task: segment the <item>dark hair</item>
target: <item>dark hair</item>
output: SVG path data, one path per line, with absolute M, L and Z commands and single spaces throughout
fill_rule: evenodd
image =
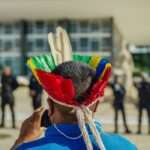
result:
M 89 89 L 92 85 L 94 81 L 95 74 L 95 70 L 90 67 L 89 65 L 83 63 L 77 62 L 70 61 L 63 63 L 57 66 L 55 70 L 53 70 L 53 73 L 59 75 L 63 76 L 64 78 L 68 78 L 72 80 L 75 88 L 76 94 L 76 100 L 81 103 L 83 102 L 84 98 L 83 94 L 84 95 L 87 91 L 88 92 Z

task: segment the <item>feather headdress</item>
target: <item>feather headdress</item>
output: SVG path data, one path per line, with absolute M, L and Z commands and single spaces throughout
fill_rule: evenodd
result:
M 56 30 L 56 34 L 50 33 L 48 35 L 48 39 L 51 49 L 51 53 L 47 55 L 37 56 L 35 56 L 29 59 L 27 63 L 36 78 L 48 94 L 51 99 L 57 103 L 67 107 L 71 107 L 75 109 L 76 111 L 77 116 L 80 128 L 88 150 L 92 150 L 92 145 L 88 136 L 85 125 L 85 119 L 88 120 L 90 128 L 94 136 L 97 143 L 101 150 L 105 150 L 105 148 L 101 139 L 98 132 L 97 131 L 92 119 L 91 113 L 88 107 L 93 104 L 99 100 L 99 97 L 102 97 L 104 93 L 104 90 L 108 82 L 111 72 L 111 65 L 107 60 L 102 58 L 99 56 L 86 56 L 74 54 L 72 53 L 72 49 L 69 38 L 65 30 L 60 27 L 59 26 Z M 88 64 L 91 67 L 96 71 L 95 80 L 96 78 L 96 83 L 92 86 L 91 90 L 90 95 L 87 96 L 85 101 L 81 104 L 76 101 L 75 96 L 75 89 L 73 83 L 70 79 L 66 79 L 61 76 L 53 74 L 52 71 L 60 64 L 61 64 L 68 61 L 75 61 Z M 56 91 L 57 88 L 57 93 Z

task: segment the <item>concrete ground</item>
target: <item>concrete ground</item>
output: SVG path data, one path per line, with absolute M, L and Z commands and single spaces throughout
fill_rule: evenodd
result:
M 17 125 L 17 129 L 11 129 L 11 119 L 9 113 L 9 109 L 7 109 L 6 122 L 7 125 L 5 129 L 0 129 L 0 150 L 9 150 L 11 146 L 14 142 L 19 133 L 19 129 L 22 121 L 29 116 L 32 112 L 31 101 L 28 95 L 28 91 L 27 88 L 20 88 L 15 92 L 16 102 L 16 111 Z M 119 124 L 120 134 L 126 137 L 136 144 L 139 150 L 150 150 L 150 137 L 147 133 L 147 119 L 145 114 L 144 113 L 143 126 L 143 134 L 141 135 L 136 135 L 135 133 L 137 129 L 137 111 L 134 106 L 130 104 L 126 104 L 126 110 L 128 118 L 128 123 L 133 133 L 134 134 L 128 135 L 123 134 L 122 119 L 120 116 L 119 120 Z M 111 132 L 114 130 L 113 125 L 113 111 L 110 104 L 106 103 L 102 103 L 96 115 L 96 119 L 100 120 L 106 132 Z M 46 102 L 47 101 L 43 100 L 43 102 L 46 107 Z M 43 96 L 43 98 L 44 100 L 45 96 Z

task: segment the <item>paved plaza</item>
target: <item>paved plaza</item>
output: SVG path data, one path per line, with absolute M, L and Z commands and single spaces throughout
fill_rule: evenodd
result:
M 0 129 L 0 150 L 9 150 L 16 138 L 19 133 L 19 128 L 22 121 L 32 113 L 31 101 L 28 95 L 28 91 L 27 88 L 21 88 L 17 90 L 15 94 L 16 100 L 16 109 L 17 125 L 17 129 L 11 129 L 11 119 L 9 113 L 9 109 L 7 109 L 6 123 L 7 125 L 6 129 Z M 125 136 L 133 141 L 137 145 L 139 150 L 149 150 L 150 148 L 150 136 L 148 135 L 147 134 L 147 124 L 146 115 L 144 114 L 145 115 L 143 121 L 143 134 L 141 135 L 136 135 L 135 133 L 137 129 L 137 112 L 135 108 L 136 107 L 131 104 L 128 104 L 126 105 L 128 117 L 128 121 L 131 131 L 132 129 L 133 134 L 129 135 L 123 135 Z M 96 118 L 102 122 L 103 126 L 106 131 L 111 132 L 113 131 L 113 111 L 110 104 L 106 103 L 102 103 L 100 107 L 98 113 L 96 114 Z M 120 117 L 119 121 L 120 129 L 120 133 L 123 134 L 122 121 Z M 43 100 L 43 105 L 47 106 L 46 105 L 46 101 Z M 43 98 L 44 100 L 46 96 L 43 96 Z

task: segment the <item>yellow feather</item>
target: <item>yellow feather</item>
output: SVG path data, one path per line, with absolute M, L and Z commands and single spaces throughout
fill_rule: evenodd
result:
M 100 56 L 92 56 L 91 60 L 90 60 L 89 64 L 92 68 L 96 69 L 98 64 L 99 64 L 100 60 L 101 60 Z
M 39 83 L 40 81 L 37 75 L 36 71 L 36 67 L 32 61 L 31 57 L 27 62 L 27 64 L 30 68 L 33 74 L 38 81 Z

